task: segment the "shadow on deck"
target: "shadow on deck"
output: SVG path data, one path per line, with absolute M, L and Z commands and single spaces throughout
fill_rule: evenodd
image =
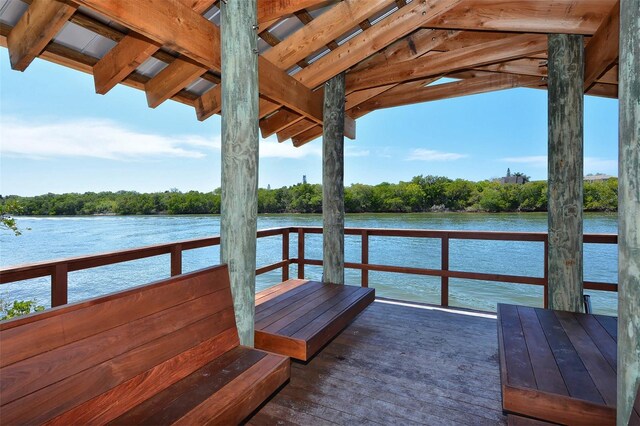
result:
M 291 380 L 287 385 L 248 420 L 248 424 L 352 424 L 356 423 L 459 425 L 506 424 L 506 417 L 502 415 L 496 320 L 494 315 L 438 309 L 416 305 L 376 300 L 339 335 L 306 364 L 296 362 L 292 363 Z

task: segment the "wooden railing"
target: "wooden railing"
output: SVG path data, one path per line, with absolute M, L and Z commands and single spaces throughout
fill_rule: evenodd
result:
M 345 235 L 361 236 L 361 263 L 349 262 L 345 263 L 346 268 L 361 270 L 361 285 L 365 287 L 369 286 L 369 271 L 409 274 L 441 277 L 441 306 L 449 306 L 449 279 L 454 278 L 544 286 L 544 307 L 548 306 L 546 286 L 548 282 L 547 269 L 548 237 L 546 233 L 526 232 L 460 231 L 346 228 Z M 0 269 L 0 285 L 8 283 L 47 276 L 51 276 L 51 306 L 66 305 L 68 298 L 68 273 L 81 270 L 168 254 L 171 256 L 171 276 L 182 274 L 182 253 L 187 250 L 220 245 L 220 237 L 210 237 L 156 245 L 138 248 L 17 266 Z M 450 253 L 449 246 L 450 240 L 476 240 L 538 242 L 544 246 L 543 267 L 544 275 L 540 277 L 449 270 Z M 441 269 L 374 264 L 369 263 L 370 237 L 389 237 L 439 239 L 441 246 Z M 322 265 L 322 259 L 306 259 L 305 254 L 305 235 L 310 234 L 322 234 L 322 227 L 285 227 L 257 231 L 257 239 L 276 236 L 282 236 L 282 260 L 258 268 L 255 273 L 259 275 L 278 269 L 282 269 L 282 281 L 289 279 L 289 268 L 292 263 L 298 266 L 298 278 L 304 279 L 305 265 Z M 617 244 L 617 234 L 584 234 L 584 243 L 603 244 Z M 617 291 L 617 283 L 584 281 L 585 289 L 609 291 Z M 297 234 L 297 257 L 290 258 L 290 233 Z
M 346 262 L 345 268 L 358 269 L 362 270 L 361 285 L 367 288 L 369 281 L 369 271 L 374 271 L 432 276 L 437 276 L 441 278 L 441 306 L 449 306 L 449 278 L 457 278 L 518 284 L 524 284 L 544 286 L 544 306 L 548 307 L 548 293 L 546 289 L 548 282 L 548 266 L 547 262 L 548 248 L 548 234 L 540 232 L 506 232 L 484 231 L 452 231 L 401 229 L 380 229 L 346 228 L 345 235 L 361 236 L 361 244 L 362 250 L 360 263 Z M 449 242 L 456 239 L 461 240 L 477 240 L 538 242 L 543 244 L 544 254 L 541 260 L 544 264 L 544 276 L 540 277 L 486 273 L 463 271 L 453 271 L 449 269 L 450 252 L 449 247 Z M 369 263 L 369 236 L 390 237 L 440 239 L 441 243 L 441 269 L 435 269 L 374 264 Z M 306 234 L 322 234 L 322 227 L 299 227 L 291 229 L 298 232 L 298 257 L 289 260 L 298 265 L 298 278 L 304 278 L 304 265 L 322 265 L 322 261 L 317 259 L 305 259 L 304 238 Z M 583 243 L 604 244 L 617 244 L 617 234 L 584 234 Z M 584 285 L 585 289 L 617 292 L 617 283 L 585 281 Z

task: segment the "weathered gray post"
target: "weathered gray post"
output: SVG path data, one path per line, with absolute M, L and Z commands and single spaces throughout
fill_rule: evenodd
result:
M 619 205 L 618 211 L 619 223 L 618 255 L 619 259 L 618 292 L 618 337 L 617 424 L 626 426 L 629 422 L 631 412 L 640 382 L 640 0 L 621 0 L 619 68 L 619 185 L 618 189 Z
M 548 218 L 549 248 L 548 252 L 549 308 L 577 312 L 584 312 L 583 293 L 583 101 L 584 67 L 583 36 L 559 34 L 548 36 L 548 163 Z
M 228 264 L 237 325 L 241 344 L 253 347 L 254 338 L 256 246 L 257 214 L 258 158 L 258 73 L 256 24 L 257 20 L 256 0 L 235 0 L 220 2 L 221 10 L 222 108 L 222 183 L 221 206 L 221 261 Z
M 344 125 L 345 103 L 345 78 L 343 72 L 326 82 L 324 89 L 323 127 L 323 281 L 339 284 L 344 284 Z

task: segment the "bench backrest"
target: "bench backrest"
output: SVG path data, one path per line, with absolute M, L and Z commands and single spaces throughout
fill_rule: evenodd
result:
M 60 424 L 98 418 L 107 421 L 196 370 L 239 344 L 230 289 L 228 269 L 223 265 L 190 273 L 79 303 L 67 305 L 0 324 L 0 400 L 1 420 L 2 424 L 55 422 Z

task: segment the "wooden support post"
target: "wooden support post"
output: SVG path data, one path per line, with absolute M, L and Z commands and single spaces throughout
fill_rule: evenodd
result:
M 305 258 L 304 260 L 305 254 L 305 236 L 303 228 L 298 228 L 298 264 L 297 268 L 298 274 L 298 279 L 304 279 L 304 264 Z
M 575 312 L 583 312 L 583 152 L 583 85 L 584 79 L 583 36 L 555 34 L 548 37 L 548 123 L 549 127 L 548 152 L 548 216 L 549 250 L 548 256 L 549 280 L 548 287 L 550 308 Z
M 258 166 L 258 103 L 258 69 L 256 25 L 257 21 L 256 0 L 221 2 L 221 23 L 222 97 L 222 183 L 221 206 L 221 261 L 229 265 L 230 279 L 239 338 L 242 345 L 253 346 L 254 340 L 256 247 Z
M 68 265 L 65 263 L 55 265 L 51 278 L 51 307 L 55 307 L 64 305 L 68 303 Z
M 617 425 L 628 425 L 640 382 L 640 73 L 640 2 L 636 0 L 621 0 L 620 9 L 619 102 L 619 178 L 618 195 L 619 199 L 618 216 L 619 223 L 618 256 L 618 336 Z
M 344 284 L 344 152 L 345 76 L 342 72 L 326 82 L 324 90 L 323 131 L 323 281 L 338 284 Z
M 289 280 L 289 269 L 290 247 L 289 236 L 290 232 L 289 229 L 284 229 L 282 236 L 282 259 L 288 261 L 282 268 L 282 282 Z
M 170 272 L 171 276 L 174 276 L 182 274 L 182 244 L 175 244 L 171 249 L 171 268 Z
M 448 235 L 441 238 L 441 267 L 442 271 L 449 271 L 449 239 Z M 441 306 L 445 307 L 449 307 L 449 277 L 445 276 L 441 276 Z
M 361 262 L 364 266 L 368 265 L 369 261 L 369 238 L 367 230 L 363 230 L 362 233 L 361 256 Z M 362 269 L 361 276 L 361 286 L 365 288 L 369 286 L 369 273 L 368 269 Z

